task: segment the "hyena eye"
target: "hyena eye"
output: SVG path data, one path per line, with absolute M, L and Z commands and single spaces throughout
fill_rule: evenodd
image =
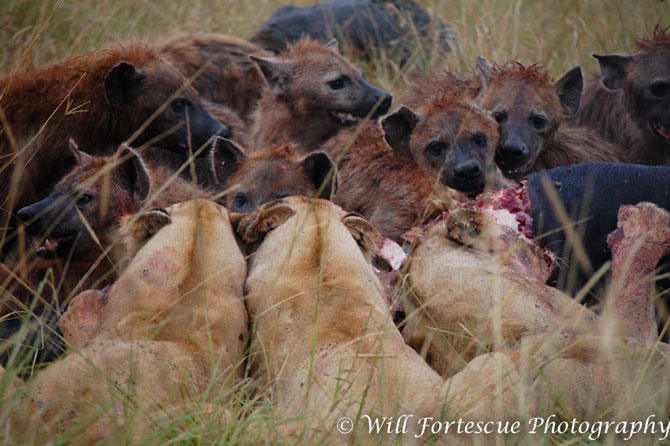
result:
M 493 116 L 496 121 L 500 124 L 501 124 L 506 120 L 507 116 L 505 112 L 501 111 L 495 111 L 497 112 L 493 112 Z
M 486 145 L 487 141 L 486 136 L 480 133 L 476 133 L 478 134 L 473 135 L 471 140 L 474 145 L 478 147 L 483 147 Z
M 241 192 L 237 192 L 233 199 L 233 211 L 237 211 L 243 208 L 248 202 L 248 200 L 245 194 Z
M 656 97 L 662 97 L 666 95 L 668 93 L 669 89 L 669 85 L 665 83 L 662 83 L 659 82 L 652 84 L 650 88 L 652 95 Z
M 546 119 L 540 116 L 534 116 L 530 118 L 531 122 L 531 123 L 535 129 L 540 130 L 544 129 L 544 126 L 545 128 L 547 122 Z
M 186 99 L 181 98 L 177 98 L 171 103 L 171 107 L 175 112 L 179 113 L 183 113 L 186 107 L 187 103 Z
M 84 205 L 92 201 L 93 197 L 92 195 L 88 194 L 82 194 L 77 200 L 77 205 Z
M 442 142 L 438 141 L 431 141 L 426 148 L 428 155 L 434 158 L 440 157 L 445 149 L 446 147 Z
M 346 76 L 343 76 L 339 78 L 328 82 L 329 87 L 334 90 L 339 90 L 343 88 L 344 88 L 347 78 Z

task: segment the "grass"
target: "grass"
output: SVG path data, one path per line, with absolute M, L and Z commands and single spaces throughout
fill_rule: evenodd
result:
M 582 65 L 587 78 L 597 72 L 597 65 L 590 53 L 611 53 L 632 49 L 636 37 L 649 34 L 655 25 L 668 15 L 668 2 L 647 0 L 635 2 L 625 0 L 509 1 L 480 0 L 453 2 L 438 0 L 423 0 L 422 4 L 436 13 L 453 26 L 457 39 L 454 53 L 435 64 L 462 70 L 472 70 L 479 54 L 494 62 L 517 60 L 523 63 L 542 63 L 556 78 L 575 65 Z M 44 65 L 69 55 L 95 49 L 115 41 L 131 39 L 148 40 L 182 31 L 211 31 L 248 37 L 283 3 L 275 0 L 222 1 L 198 0 L 151 0 L 147 1 L 101 0 L 95 2 L 54 0 L 2 0 L 0 6 L 0 70 L 7 73 L 20 64 Z M 251 445 L 282 443 L 275 431 L 278 427 L 295 420 L 283 420 L 273 411 L 269 389 L 256 385 L 247 378 L 212 395 L 207 400 L 194 398 L 191 405 L 179 413 L 156 418 L 154 434 L 142 442 L 135 441 L 131 432 L 122 430 L 109 442 L 115 444 L 206 444 Z M 45 327 L 30 328 L 27 317 L 23 322 L 23 333 L 38 332 L 26 348 L 17 343 L 6 343 L 1 347 L 12 358 L 11 365 L 0 381 L 0 393 L 3 397 L 3 406 L 0 410 L 0 425 L 5 426 L 17 396 L 10 396 L 11 380 L 16 373 L 30 373 L 33 369 L 36 351 L 41 348 L 45 338 L 40 335 L 46 329 L 45 337 L 53 336 Z M 362 63 L 371 82 L 396 94 L 403 91 L 405 78 L 382 63 Z M 508 444 L 593 444 L 580 435 L 549 435 L 538 437 L 526 435 L 518 438 L 508 438 Z M 53 277 L 44 279 L 41 288 L 58 287 L 58 278 Z M 69 432 L 65 432 L 54 444 L 67 444 Z M 35 290 L 36 299 L 28 306 L 32 309 L 43 291 Z M 299 444 L 300 440 L 285 440 L 286 444 Z M 127 417 L 132 418 L 136 414 L 129 410 Z M 294 4 L 304 5 L 311 2 L 301 1 Z M 110 385 L 110 392 L 117 391 Z
M 597 74 L 597 64 L 590 53 L 609 53 L 631 49 L 636 38 L 650 33 L 656 23 L 662 22 L 670 7 L 666 2 L 648 0 L 633 2 L 623 0 L 511 1 L 479 0 L 456 2 L 446 2 L 439 0 L 424 0 L 423 4 L 453 25 L 458 41 L 457 50 L 443 64 L 461 70 L 473 69 L 478 54 L 498 63 L 515 60 L 525 63 L 542 63 L 556 78 L 575 65 L 581 65 L 587 74 Z M 139 2 L 130 0 L 89 2 L 57 0 L 6 0 L 0 3 L 0 39 L 4 44 L 0 52 L 0 67 L 6 72 L 19 63 L 30 61 L 38 65 L 61 59 L 68 55 L 88 51 L 118 40 L 135 39 L 152 39 L 182 31 L 210 31 L 249 37 L 283 3 L 275 0 L 257 0 L 246 2 L 227 0 L 212 2 L 206 0 L 178 1 L 155 0 Z M 383 72 L 388 67 L 381 65 L 367 72 L 370 79 L 380 78 L 392 92 L 403 86 L 389 84 L 391 77 Z M 310 1 L 289 2 L 303 6 Z

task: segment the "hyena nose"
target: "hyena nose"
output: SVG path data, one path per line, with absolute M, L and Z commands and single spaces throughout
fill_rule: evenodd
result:
M 382 115 L 387 113 L 390 108 L 392 104 L 392 95 L 388 93 L 384 93 L 379 96 L 378 95 L 377 101 L 379 104 L 377 112 L 379 112 L 376 114 Z
M 17 215 L 22 222 L 27 222 L 31 219 L 36 215 L 37 211 L 34 206 L 26 206 L 28 207 L 21 208 L 17 213 Z
M 518 143 L 513 142 L 503 144 L 499 149 L 499 153 L 501 157 L 505 160 L 518 161 L 524 158 L 526 154 L 526 150 L 524 146 Z
M 18 218 L 24 223 L 27 233 L 31 235 L 37 235 L 40 231 L 40 224 L 39 220 L 34 220 L 35 217 L 38 211 L 35 207 L 31 205 L 20 209 L 17 213 Z
M 225 124 L 221 123 L 219 128 L 217 131 L 217 135 L 224 138 L 228 138 L 232 136 L 232 132 L 230 130 Z
M 469 160 L 459 164 L 453 169 L 454 177 L 458 182 L 466 182 L 471 181 L 475 179 L 481 175 L 481 166 L 477 161 Z

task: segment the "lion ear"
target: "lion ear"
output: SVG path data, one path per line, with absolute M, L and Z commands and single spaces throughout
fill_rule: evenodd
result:
M 171 218 L 167 210 L 156 208 L 147 211 L 125 217 L 121 227 L 121 232 L 124 243 L 131 258 L 138 252 L 147 240 L 167 225 L 171 223 Z
M 342 220 L 342 221 L 358 244 L 365 257 L 370 261 L 376 251 L 378 240 L 380 236 L 379 232 L 374 227 L 372 224 L 359 215 L 354 213 L 348 213 Z
M 446 221 L 446 233 L 447 237 L 465 246 L 479 248 L 482 242 L 487 243 L 481 236 L 483 232 L 487 231 L 490 221 L 489 216 L 477 210 L 460 208 L 451 211 Z
M 240 237 L 245 243 L 253 243 L 262 240 L 265 235 L 270 231 L 285 222 L 295 214 L 295 210 L 289 205 L 280 201 L 270 201 L 255 211 L 240 218 L 235 218 L 231 219 L 233 226 Z

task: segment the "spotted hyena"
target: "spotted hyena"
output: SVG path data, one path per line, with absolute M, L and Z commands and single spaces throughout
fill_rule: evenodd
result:
M 387 112 L 392 102 L 391 95 L 367 83 L 363 78 L 361 71 L 338 52 L 336 40 L 326 45 L 310 40 L 302 40 L 275 58 L 251 57 L 259 66 L 268 86 L 259 103 L 252 132 L 252 150 L 261 149 L 278 142 L 287 141 L 296 143 L 301 154 L 317 150 L 322 144 L 341 130 L 355 125 L 365 116 L 377 117 Z

